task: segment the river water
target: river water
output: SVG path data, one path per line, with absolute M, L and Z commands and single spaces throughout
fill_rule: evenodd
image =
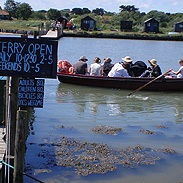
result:
M 86 183 L 90 182 L 101 183 L 171 183 L 176 183 L 183 182 L 183 102 L 183 97 L 182 93 L 147 92 L 140 91 L 129 97 L 126 96 L 132 91 L 127 91 L 79 86 L 59 83 L 57 79 L 45 79 L 45 86 L 44 108 L 35 108 L 34 117 L 30 126 L 30 134 L 27 138 L 25 164 L 25 172 L 30 175 L 46 183 L 66 183 L 70 182 L 77 183 Z M 179 68 L 178 60 L 183 57 L 183 42 L 130 40 L 83 38 L 63 38 L 59 39 L 58 59 L 65 59 L 73 63 L 78 60 L 80 56 L 84 55 L 89 58 L 88 65 L 93 62 L 94 57 L 98 56 L 102 59 L 110 56 L 114 63 L 120 61 L 123 56 L 130 55 L 134 61 L 141 60 L 147 62 L 148 59 L 156 58 L 164 73 L 169 68 L 176 70 Z M 61 139 L 71 139 L 74 141 L 101 144 L 105 144 L 110 149 L 114 149 L 123 150 L 128 148 L 132 150 L 141 147 L 139 151 L 134 154 L 142 159 L 148 155 L 145 161 L 149 158 L 151 163 L 141 163 L 136 160 L 132 167 L 116 164 L 116 170 L 103 173 L 95 173 L 84 176 L 77 173 L 77 168 L 73 166 L 62 166 L 58 163 L 61 158 L 61 148 L 57 146 Z M 96 133 L 93 129 L 98 126 L 120 128 L 122 130 L 113 135 Z M 33 183 L 35 181 L 25 176 L 25 183 Z M 133 157 L 128 157 L 131 161 L 133 161 Z M 79 156 L 75 151 L 75 156 Z M 127 155 L 131 156 L 129 151 Z

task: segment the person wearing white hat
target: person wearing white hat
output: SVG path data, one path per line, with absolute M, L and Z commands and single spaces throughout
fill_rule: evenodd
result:
M 130 56 L 127 56 L 121 59 L 126 62 L 131 63 L 133 62 Z
M 88 73 L 88 66 L 86 62 L 89 60 L 85 57 L 87 56 L 81 56 L 79 60 L 80 61 L 77 61 L 73 66 L 75 75 L 76 74 L 84 74 L 84 75 Z
M 134 73 L 132 68 L 133 64 L 133 61 L 130 56 L 127 56 L 123 58 L 122 57 L 123 63 L 128 63 L 128 66 L 126 68 L 128 72 L 128 74 L 132 77 L 134 77 Z
M 116 63 L 112 68 L 108 74 L 109 77 L 131 77 L 129 74 L 127 69 L 130 67 L 130 64 L 132 61 L 129 56 L 128 59 L 126 56 L 125 58 L 121 58 L 125 61 L 121 63 Z

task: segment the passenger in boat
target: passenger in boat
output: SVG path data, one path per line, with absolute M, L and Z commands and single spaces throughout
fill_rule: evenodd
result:
M 112 61 L 111 58 L 104 58 L 104 63 L 102 65 L 102 75 L 104 76 L 108 76 L 108 74 L 114 65 L 115 64 L 111 64 Z
M 131 77 L 128 72 L 127 69 L 128 68 L 129 68 L 130 63 L 125 61 L 121 63 L 116 63 L 112 68 L 110 72 L 108 74 L 109 77 Z
M 151 77 L 157 77 L 161 75 L 162 74 L 160 66 L 158 65 L 156 60 L 154 59 L 150 60 L 147 61 L 150 63 L 149 69 L 150 67 L 151 70 Z
M 176 73 L 172 68 L 171 71 L 172 73 L 178 76 L 176 77 L 179 78 L 183 78 L 183 59 L 182 59 L 180 60 L 179 61 L 180 67 L 178 71 Z
M 79 60 L 80 61 L 78 61 L 73 65 L 74 73 L 77 74 L 84 74 L 84 75 L 88 73 L 88 66 L 86 62 L 89 60 L 85 57 L 87 56 L 81 56 Z
M 100 63 L 101 63 L 101 59 L 99 57 L 95 57 L 94 59 L 94 63 L 90 65 L 89 70 L 89 74 L 93 76 L 101 76 L 102 74 L 102 67 Z
M 134 77 L 133 68 L 132 70 L 133 62 L 133 61 L 130 56 L 125 56 L 127 57 L 122 58 L 123 61 L 127 63 L 128 63 L 128 67 L 127 65 L 126 68 L 128 72 L 128 74 L 132 77 Z
M 161 75 L 162 74 L 160 66 L 158 65 L 156 59 L 150 59 L 152 60 L 148 60 L 148 61 L 150 65 L 147 69 L 140 77 L 157 77 Z

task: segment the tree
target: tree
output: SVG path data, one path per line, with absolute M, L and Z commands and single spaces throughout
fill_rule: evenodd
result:
M 126 11 L 122 11 L 119 15 L 121 20 L 129 20 L 130 16 L 130 14 Z
M 40 11 L 36 11 L 32 13 L 31 18 L 32 18 L 36 20 L 36 19 L 41 20 L 45 20 L 46 19 L 45 14 L 45 12 Z
M 78 8 L 73 8 L 72 11 L 73 14 L 78 15 L 88 14 L 92 12 L 87 8 L 82 8 L 84 9 Z
M 27 3 L 23 3 L 18 6 L 20 7 L 17 7 L 17 11 L 16 12 L 17 18 L 23 19 L 24 20 L 28 20 L 32 13 L 32 9 L 31 6 Z
M 162 22 L 169 22 L 170 20 L 169 15 L 168 15 L 165 13 L 160 11 L 154 10 L 151 11 L 146 14 L 146 16 L 144 16 L 145 21 L 146 20 L 150 18 L 154 18 L 155 19 L 161 23 Z
M 60 11 L 61 15 L 62 16 L 68 15 L 66 16 L 68 16 L 70 12 L 70 9 L 64 9 Z
M 17 7 L 21 4 L 19 3 L 18 3 L 13 0 L 7 0 L 5 4 L 4 3 L 5 7 L 4 9 L 9 13 L 10 18 L 13 17 L 17 18 L 16 11 L 17 11 Z
M 175 22 L 173 23 L 181 22 L 183 18 L 183 13 L 177 13 L 169 15 L 170 21 Z
M 38 10 L 38 12 L 43 13 L 47 13 L 47 11 L 45 10 Z
M 81 8 L 73 8 L 72 11 L 73 14 L 79 15 L 83 15 L 83 12 Z
M 129 12 L 133 12 L 138 11 L 139 8 L 135 8 L 135 5 L 130 5 L 124 6 L 126 5 L 122 5 L 120 6 L 119 7 L 121 12 L 125 11 Z
M 61 14 L 59 10 L 55 9 L 49 9 L 47 13 L 48 18 L 51 20 L 56 20 L 61 17 Z
M 83 10 L 83 14 L 88 14 L 92 12 L 87 8 L 83 8 L 82 12 Z
M 102 8 L 97 8 L 93 10 L 92 9 L 92 13 L 96 14 L 94 15 L 99 15 L 103 16 L 104 15 L 106 11 Z

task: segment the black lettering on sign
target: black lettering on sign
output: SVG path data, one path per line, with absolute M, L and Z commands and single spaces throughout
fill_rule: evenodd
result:
M 52 78 L 56 78 L 57 66 L 57 55 L 58 41 L 48 40 L 42 40 L 30 38 L 17 38 L 1 37 L 0 40 L 0 75 L 3 76 L 16 76 L 23 77 Z
M 21 79 L 19 80 L 18 93 L 18 106 L 21 107 L 36 107 L 41 108 L 43 107 L 44 91 L 44 79 Z

